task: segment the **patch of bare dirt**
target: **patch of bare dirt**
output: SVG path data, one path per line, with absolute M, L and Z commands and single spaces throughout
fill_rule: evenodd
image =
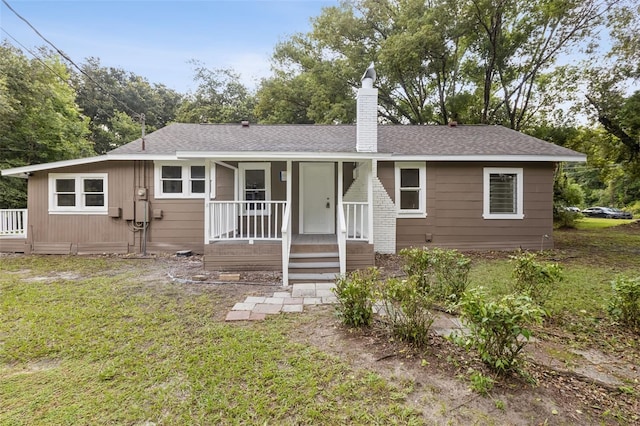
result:
M 390 338 L 380 326 L 365 330 L 353 330 L 343 327 L 335 316 L 333 307 L 304 308 L 309 316 L 290 332 L 295 341 L 315 346 L 349 362 L 353 367 L 374 371 L 392 382 L 400 384 L 412 381 L 414 388 L 406 400 L 421 411 L 429 422 L 461 424 L 640 424 L 640 378 L 634 356 L 618 356 L 603 353 L 597 348 L 573 349 L 570 335 L 559 336 L 560 330 L 550 330 L 527 347 L 522 373 L 506 377 L 496 376 L 473 353 L 469 353 L 434 333 L 426 350 L 420 351 Z M 238 282 L 220 282 L 220 272 L 207 272 L 202 269 L 200 257 L 189 258 L 170 258 L 161 260 L 166 264 L 166 277 L 189 291 L 215 291 L 220 297 L 221 306 L 229 307 L 250 295 L 264 296 L 280 289 L 280 274 L 271 272 L 241 272 Z M 375 260 L 383 278 L 404 275 L 400 255 L 377 255 Z M 471 390 L 469 376 L 473 370 L 496 380 L 488 396 L 484 397 Z M 480 252 L 470 256 L 485 258 L 506 258 L 509 252 Z M 223 320 L 224 309 L 215 317 Z
M 554 358 L 547 353 L 545 342 L 539 341 L 528 351 L 522 374 L 515 374 L 507 377 L 495 376 L 478 358 L 439 336 L 432 336 L 427 349 L 420 351 L 396 341 L 375 327 L 368 330 L 355 330 L 346 328 L 339 323 L 331 308 L 325 307 L 311 311 L 312 318 L 290 332 L 293 338 L 299 342 L 315 346 L 348 362 L 355 368 L 374 371 L 393 383 L 400 385 L 411 380 L 415 387 L 406 400 L 413 406 L 422 411 L 425 419 L 436 424 L 633 424 L 639 423 L 638 384 L 626 384 L 628 392 L 635 388 L 636 395 L 626 394 L 616 386 L 594 380 L 593 374 L 585 374 L 565 368 L 561 363 L 553 367 L 546 365 Z M 469 376 L 473 370 L 496 380 L 488 396 L 484 397 L 471 390 Z M 600 359 L 589 365 L 598 372 L 604 361 Z M 546 358 L 538 360 L 539 353 L 546 353 Z

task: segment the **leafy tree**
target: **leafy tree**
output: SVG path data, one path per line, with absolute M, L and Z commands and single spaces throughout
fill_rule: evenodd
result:
M 134 134 L 130 132 L 123 137 L 122 128 L 113 128 L 114 124 L 123 122 L 125 118 L 122 114 L 127 115 L 132 122 L 136 122 L 139 129 L 141 125 L 141 114 L 145 115 L 145 124 L 147 132 L 157 130 L 175 119 L 176 111 L 183 96 L 161 84 L 151 84 L 144 78 L 119 68 L 107 67 L 102 67 L 98 58 L 88 58 L 82 66 L 83 73 L 75 76 L 77 88 L 77 100 L 85 115 L 90 118 L 91 139 L 94 143 L 96 152 L 102 154 L 141 136 L 141 130 Z
M 255 102 L 254 97 L 250 92 L 240 81 L 240 76 L 230 69 L 209 69 L 198 61 L 191 61 L 196 66 L 194 80 L 200 83 L 194 94 L 188 95 L 177 111 L 177 120 L 181 122 L 198 123 L 238 123 L 243 120 L 256 121 L 253 112 Z
M 621 179 L 616 182 L 612 179 L 604 179 L 618 186 L 629 178 L 631 186 L 640 178 L 640 92 L 637 88 L 637 82 L 640 75 L 640 6 L 637 2 L 621 0 L 609 13 L 607 24 L 610 31 L 611 49 L 604 57 L 581 64 L 576 76 L 581 77 L 586 86 L 585 101 L 582 106 L 592 120 L 600 125 L 609 137 L 601 137 L 601 146 L 591 147 L 599 156 L 599 161 L 607 163 L 608 168 L 612 170 L 615 164 Z M 640 194 L 633 189 L 636 199 L 640 199 Z M 605 169 L 602 174 L 612 174 Z M 628 193 L 623 199 L 630 199 Z
M 88 134 L 88 120 L 82 116 L 75 102 L 75 92 L 69 84 L 70 74 L 58 56 L 42 51 L 46 57 L 42 61 L 34 59 L 30 60 L 19 50 L 4 42 L 0 47 L 0 130 L 0 169 L 88 156 L 95 154 L 86 138 Z M 0 180 L 0 208 L 20 208 L 26 206 L 26 182 L 19 179 L 3 177 Z
M 277 85 L 271 81 L 258 92 L 260 110 L 266 119 L 296 117 L 296 121 L 347 122 L 353 118 L 340 113 L 352 109 L 354 88 L 359 86 L 359 77 L 370 61 L 375 61 L 379 77 L 376 84 L 379 90 L 381 119 L 391 123 L 444 124 L 451 120 L 467 123 L 501 123 L 516 129 L 525 129 L 539 111 L 551 111 L 560 99 L 562 92 L 554 89 L 557 81 L 567 82 L 567 73 L 551 71 L 558 57 L 590 39 L 608 5 L 597 0 L 572 1 L 558 0 L 467 0 L 463 1 L 447 0 L 359 0 L 342 2 L 339 6 L 326 8 L 313 22 L 313 30 L 306 34 L 297 34 L 278 46 L 273 56 Z M 317 112 L 327 109 L 325 105 L 339 105 L 338 111 L 322 115 Z M 273 115 L 276 105 L 290 112 Z

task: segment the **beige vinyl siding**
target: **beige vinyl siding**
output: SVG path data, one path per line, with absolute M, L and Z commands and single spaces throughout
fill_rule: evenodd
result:
M 207 245 L 204 246 L 204 259 L 203 257 L 204 268 L 208 270 L 241 271 L 261 270 L 278 271 L 282 271 L 282 246 L 280 242 L 265 242 L 261 241 L 254 244 L 249 244 L 245 242 L 220 242 Z
M 473 163 L 427 162 L 427 218 L 397 218 L 397 250 L 412 246 L 434 246 L 464 249 L 513 249 L 521 247 L 531 249 L 549 248 L 553 246 L 552 231 L 553 179 L 554 165 L 550 163 L 531 163 L 509 164 L 508 167 L 522 167 L 524 171 L 524 219 L 520 220 L 483 219 L 483 168 L 488 167 L 504 167 L 499 163 Z M 393 199 L 395 185 L 393 173 L 393 163 L 385 162 L 378 165 L 379 176 L 389 194 Z
M 0 253 L 4 252 L 9 253 L 22 253 L 29 254 L 31 250 L 31 246 L 28 241 L 23 238 L 18 239 L 14 238 L 0 238 Z
M 229 201 L 235 199 L 235 172 L 233 169 L 219 165 L 215 165 L 216 169 L 215 180 L 216 189 L 215 193 L 216 195 L 215 200 L 220 201 Z M 234 167 L 238 167 L 235 163 Z
M 181 250 L 191 250 L 197 253 L 203 253 L 204 237 L 204 199 L 200 198 L 174 199 L 167 198 L 155 199 L 156 190 L 154 186 L 154 162 L 145 160 L 141 178 L 137 176 L 138 180 L 148 188 L 149 215 L 150 221 L 147 230 L 147 251 L 154 252 L 171 252 Z M 136 245 L 136 250 L 140 251 L 143 235 L 142 230 L 135 233 Z M 162 210 L 162 218 L 158 219 L 153 218 L 154 210 Z M 139 201 L 136 207 L 141 207 Z M 129 202 L 133 202 L 134 198 Z
M 95 215 L 71 215 L 49 214 L 48 173 L 108 173 L 108 207 L 123 207 L 125 203 L 133 198 L 134 186 L 132 163 L 123 161 L 108 162 L 96 163 L 38 172 L 29 177 L 28 187 L 29 195 L 28 199 L 29 221 L 29 238 L 35 253 L 74 253 L 78 251 L 77 244 L 88 243 L 94 244 L 93 250 L 99 250 L 103 245 L 106 253 L 109 247 L 124 247 L 133 244 L 133 236 L 121 219 L 115 219 L 103 214 Z
M 375 266 L 375 253 L 373 244 L 369 244 L 364 242 L 347 241 L 346 248 L 347 255 L 346 266 L 347 271 L 353 271 L 359 269 L 364 269 Z

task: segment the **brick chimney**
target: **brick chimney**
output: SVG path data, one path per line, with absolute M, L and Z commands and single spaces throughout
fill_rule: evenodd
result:
M 358 89 L 357 94 L 357 145 L 356 143 L 357 152 L 377 152 L 377 129 L 378 121 L 377 117 L 378 103 L 378 89 L 373 87 L 376 77 L 373 61 L 362 77 L 362 87 Z

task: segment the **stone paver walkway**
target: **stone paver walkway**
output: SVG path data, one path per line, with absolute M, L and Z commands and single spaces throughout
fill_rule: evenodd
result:
M 292 313 L 303 312 L 304 306 L 309 305 L 332 304 L 337 303 L 337 299 L 332 290 L 336 285 L 333 283 L 305 283 L 301 284 L 295 284 L 288 288 L 274 293 L 272 297 L 260 297 L 252 296 L 248 297 L 242 302 L 236 303 L 226 317 L 225 321 L 247 321 L 264 320 L 267 315 L 274 315 L 282 312 L 287 313 Z

